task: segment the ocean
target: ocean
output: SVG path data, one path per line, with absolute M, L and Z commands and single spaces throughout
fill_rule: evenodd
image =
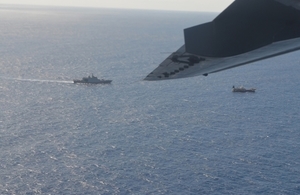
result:
M 0 12 L 0 194 L 7 195 L 55 194 L 70 195 L 87 194 L 91 195 L 160 194 L 273 194 L 284 195 L 300 194 L 300 116 L 299 112 L 300 100 L 299 83 L 300 63 L 299 52 L 295 52 L 209 75 L 168 81 L 143 81 L 147 74 L 156 68 L 161 61 L 184 44 L 183 29 L 212 20 L 218 13 L 104 9 L 49 7 L 23 7 L 0 5 Z M 80 79 L 91 74 L 103 78 L 113 80 L 111 85 L 95 85 L 73 84 L 72 79 Z M 231 93 L 232 85 L 257 88 L 256 93 Z

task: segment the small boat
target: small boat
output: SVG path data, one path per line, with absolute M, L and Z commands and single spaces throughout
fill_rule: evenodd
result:
M 113 81 L 111 80 L 109 80 L 99 79 L 92 74 L 92 76 L 84 77 L 80 80 L 78 79 L 73 80 L 73 81 L 75 84 L 78 83 L 96 84 L 109 84 Z
M 233 85 L 232 92 L 255 92 L 256 89 L 255 88 L 247 89 L 243 87 L 237 87 L 237 88 L 234 86 Z

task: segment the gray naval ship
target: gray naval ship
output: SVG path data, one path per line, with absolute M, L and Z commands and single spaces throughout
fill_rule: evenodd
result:
M 99 79 L 92 74 L 92 76 L 84 77 L 80 80 L 78 79 L 73 80 L 73 81 L 75 84 L 78 83 L 95 84 L 110 84 L 112 81 L 113 80 L 109 80 Z

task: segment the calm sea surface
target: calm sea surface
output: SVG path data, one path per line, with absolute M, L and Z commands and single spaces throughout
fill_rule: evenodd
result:
M 300 92 L 299 88 L 300 52 L 296 52 L 203 77 L 196 77 L 169 81 L 151 82 L 142 81 L 144 77 L 172 52 L 178 49 L 184 42 L 182 29 L 214 19 L 215 13 L 202 13 L 98 9 L 27 7 L 22 8 L 2 5 L 0 11 L 0 194 L 6 195 L 19 194 L 107 195 L 142 194 L 300 194 Z M 99 77 L 113 80 L 112 85 L 77 85 L 72 83 L 72 79 L 79 79 L 92 73 Z M 240 94 L 231 92 L 232 85 L 258 88 L 257 92 Z

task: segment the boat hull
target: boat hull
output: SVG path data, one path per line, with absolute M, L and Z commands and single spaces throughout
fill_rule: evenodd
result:
M 233 88 L 232 92 L 243 92 L 241 93 L 250 92 L 255 92 L 256 89 L 252 88 L 251 89 L 239 88 Z
M 113 81 L 111 80 L 105 80 L 92 82 L 79 80 L 73 80 L 74 84 L 80 83 L 87 84 L 109 84 Z

